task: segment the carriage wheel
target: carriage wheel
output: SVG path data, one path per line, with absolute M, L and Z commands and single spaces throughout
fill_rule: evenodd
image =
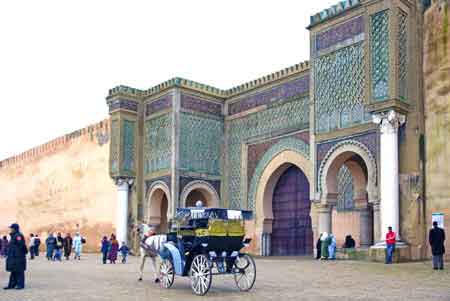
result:
M 173 285 L 174 281 L 174 275 L 175 275 L 173 266 L 172 262 L 168 259 L 165 259 L 161 262 L 160 267 L 160 278 L 159 276 L 161 286 L 167 289 L 171 287 Z
M 211 265 L 209 261 L 205 255 L 198 255 L 193 258 L 190 270 L 190 276 L 191 286 L 194 293 L 198 295 L 205 295 L 210 288 L 212 280 L 212 276 Z
M 234 264 L 234 278 L 236 285 L 240 291 L 249 291 L 253 286 L 255 282 L 256 278 L 256 266 L 254 260 L 250 255 L 246 254 L 242 254 L 237 257 Z

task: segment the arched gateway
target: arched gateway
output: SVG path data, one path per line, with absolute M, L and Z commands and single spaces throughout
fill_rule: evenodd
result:
M 168 223 L 168 215 L 170 203 L 170 191 L 168 187 L 165 183 L 161 181 L 156 181 L 149 189 L 147 201 L 145 205 L 145 221 L 149 224 L 157 226 L 159 231 L 163 232 L 167 231 Z
M 311 207 L 310 198 L 310 185 L 312 177 L 312 163 L 307 159 L 309 148 L 305 142 L 295 139 L 287 139 L 269 149 L 258 164 L 252 180 L 249 197 L 254 195 L 256 218 L 256 234 L 259 238 L 264 233 L 271 233 L 271 255 L 305 255 L 313 253 L 313 236 L 311 216 L 310 211 Z

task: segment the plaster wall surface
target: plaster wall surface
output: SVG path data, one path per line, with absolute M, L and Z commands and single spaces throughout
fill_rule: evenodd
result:
M 431 223 L 431 216 L 433 212 L 444 213 L 445 217 L 444 225 L 448 236 L 450 236 L 450 165 L 449 161 L 450 155 L 450 63 L 449 1 L 435 1 L 425 14 L 424 25 L 424 79 L 426 142 L 426 218 L 429 226 Z M 446 239 L 447 259 L 450 259 L 450 239 Z
M 16 158 L 10 158 L 1 162 L 0 169 L 0 234 L 8 234 L 7 226 L 13 222 L 18 222 L 27 237 L 30 233 L 37 233 L 41 235 L 41 240 L 45 239 L 48 232 L 69 232 L 73 234 L 79 229 L 81 233 L 87 240 L 84 250 L 91 251 L 97 250 L 102 235 L 110 235 L 114 231 L 113 224 L 115 220 L 116 200 L 116 188 L 108 173 L 109 145 L 109 119 L 51 141 L 46 144 L 35 148 L 20 155 Z

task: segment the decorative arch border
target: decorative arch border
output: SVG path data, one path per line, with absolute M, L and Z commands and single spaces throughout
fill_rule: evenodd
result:
M 302 140 L 294 138 L 285 138 L 280 141 L 267 150 L 263 156 L 259 161 L 255 169 L 251 182 L 247 200 L 248 207 L 253 210 L 255 209 L 255 201 L 257 186 L 262 175 L 265 169 L 272 159 L 282 152 L 287 151 L 293 151 L 298 153 L 304 157 L 309 160 L 310 156 L 308 151 L 310 150 L 309 145 Z
M 211 194 L 212 197 L 210 207 L 219 207 L 220 203 L 220 198 L 218 193 L 214 187 L 209 183 L 207 181 L 199 180 L 195 180 L 190 182 L 184 187 L 180 197 L 181 203 L 185 208 L 186 206 L 186 201 L 188 196 L 190 192 L 196 189 L 206 190 L 207 192 Z
M 154 192 L 158 189 L 161 189 L 166 195 L 167 200 L 168 204 L 167 213 L 168 215 L 171 211 L 172 205 L 171 198 L 170 189 L 168 185 L 163 181 L 161 180 L 157 180 L 151 184 L 147 191 L 145 199 L 146 201 L 144 207 L 144 219 L 149 219 L 150 217 L 150 209 L 152 205 L 152 196 Z
M 368 174 L 367 185 L 366 189 L 369 195 L 369 201 L 373 201 L 376 197 L 377 169 L 377 162 L 374 156 L 368 148 L 362 143 L 356 140 L 350 139 L 338 143 L 329 150 L 321 162 L 318 172 L 318 190 L 321 194 L 322 197 L 326 197 L 327 192 L 326 183 L 326 177 L 329 169 L 334 160 L 341 154 L 345 152 L 353 152 L 361 156 L 364 161 L 366 165 Z

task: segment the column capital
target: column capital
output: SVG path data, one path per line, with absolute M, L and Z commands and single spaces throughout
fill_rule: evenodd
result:
M 329 204 L 319 203 L 315 203 L 315 206 L 318 212 L 321 213 L 327 213 L 331 212 L 331 206 Z
M 379 126 L 382 134 L 394 134 L 398 132 L 398 128 L 406 122 L 406 117 L 405 115 L 395 111 L 396 110 L 388 110 L 390 111 L 374 113 L 372 116 L 372 121 Z
M 113 179 L 115 183 L 116 186 L 121 186 L 125 184 L 129 185 L 127 186 L 132 186 L 134 183 L 134 178 L 130 177 L 118 177 Z

